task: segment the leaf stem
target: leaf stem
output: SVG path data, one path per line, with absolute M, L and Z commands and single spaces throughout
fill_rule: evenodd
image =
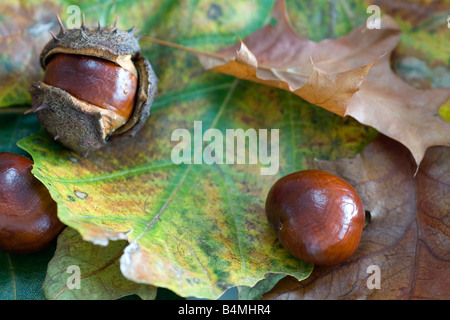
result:
M 234 61 L 236 59 L 233 57 L 229 57 L 215 53 L 205 52 L 192 48 L 171 42 L 151 37 L 147 36 L 143 36 L 141 39 L 158 44 L 178 49 L 199 55 L 207 56 L 213 58 L 221 60 L 228 60 L 228 62 Z M 266 66 L 258 64 L 258 69 L 268 70 L 273 72 L 289 74 L 302 77 L 309 78 L 311 74 L 305 74 L 297 72 L 290 71 L 285 69 L 281 69 L 274 67 Z
M 162 45 L 178 49 L 192 53 L 196 54 L 209 56 L 214 58 L 224 60 L 222 59 L 233 61 L 231 60 L 235 60 L 231 57 L 227 57 L 219 54 L 213 53 L 205 52 L 192 48 L 178 44 L 171 42 L 151 37 L 147 36 L 143 36 L 141 39 L 145 40 Z
M 23 115 L 25 111 L 26 111 L 31 108 L 27 107 L 7 107 L 5 108 L 0 108 L 0 115 L 3 114 L 21 114 Z

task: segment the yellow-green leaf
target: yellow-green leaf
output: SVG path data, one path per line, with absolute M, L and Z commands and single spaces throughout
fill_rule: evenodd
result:
M 125 240 L 129 242 L 120 260 L 122 274 L 132 280 L 170 289 L 182 296 L 217 298 L 229 287 L 252 287 L 270 274 L 291 275 L 300 280 L 308 276 L 313 267 L 295 259 L 276 240 L 266 221 L 264 209 L 265 197 L 272 183 L 281 176 L 293 171 L 305 169 L 307 159 L 314 157 L 330 159 L 354 155 L 377 133 L 350 119 L 343 119 L 295 98 L 290 93 L 203 70 L 194 55 L 143 42 L 143 52 L 153 65 L 160 80 L 159 93 L 153 105 L 150 118 L 141 132 L 134 138 L 109 142 L 106 148 L 82 158 L 62 147 L 43 131 L 20 141 L 19 145 L 31 154 L 35 163 L 33 173 L 47 186 L 58 205 L 60 219 L 81 234 L 84 239 L 104 246 L 112 240 Z M 123 10 L 120 21 L 123 28 L 139 22 L 146 33 L 187 45 L 205 48 L 229 45 L 234 42 L 236 35 L 243 37 L 264 25 L 269 17 L 273 1 L 200 1 L 196 2 L 160 1 L 141 12 L 137 3 L 116 5 Z M 276 175 L 261 175 L 261 162 L 254 164 L 174 164 L 170 155 L 177 143 L 170 139 L 175 129 L 186 129 L 193 135 L 195 121 L 202 121 L 202 134 L 210 127 L 225 135 L 227 129 L 279 130 L 280 163 Z M 99 4 L 102 17 L 110 11 L 107 21 L 114 21 L 115 6 L 110 3 Z M 87 1 L 82 10 L 86 12 L 88 21 L 97 20 L 93 17 L 99 7 Z M 217 6 L 221 7 L 221 16 L 211 15 L 211 7 L 218 11 Z

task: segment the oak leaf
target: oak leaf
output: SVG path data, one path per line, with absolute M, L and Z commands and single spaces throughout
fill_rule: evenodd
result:
M 427 148 L 431 146 L 447 146 L 450 138 L 450 125 L 439 116 L 439 108 L 450 99 L 450 88 L 441 88 L 422 90 L 413 88 L 394 73 L 390 66 L 390 58 L 399 41 L 401 30 L 391 17 L 383 16 L 380 29 L 370 29 L 365 25 L 361 25 L 348 34 L 337 39 L 326 39 L 317 43 L 298 36 L 292 27 L 287 14 L 284 1 L 277 0 L 272 14 L 276 21 L 276 25 L 269 24 L 256 31 L 234 46 L 223 49 L 212 55 L 205 53 L 197 53 L 201 64 L 207 69 L 287 90 L 314 104 L 324 108 L 341 116 L 351 116 L 363 124 L 371 126 L 380 132 L 402 143 L 411 151 L 418 167 Z

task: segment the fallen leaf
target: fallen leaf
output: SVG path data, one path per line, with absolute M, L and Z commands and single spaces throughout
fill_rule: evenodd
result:
M 58 216 L 66 224 L 76 229 L 85 240 L 104 245 L 111 240 L 127 239 L 129 243 L 120 259 L 121 272 L 127 278 L 136 282 L 167 288 L 184 297 L 192 296 L 216 299 L 227 289 L 234 286 L 253 286 L 268 273 L 290 274 L 299 279 L 307 278 L 313 267 L 294 258 L 279 245 L 274 246 L 275 237 L 267 224 L 263 207 L 267 189 L 278 176 L 260 176 L 260 165 L 216 165 L 174 164 L 171 160 L 170 134 L 179 127 L 189 128 L 200 114 L 209 108 L 211 97 L 205 97 L 192 106 L 189 100 L 176 108 L 164 109 L 154 113 L 150 122 L 133 140 L 133 145 L 126 141 L 112 141 L 108 147 L 83 159 L 54 142 L 52 138 L 43 133 L 21 140 L 19 145 L 31 153 L 34 161 L 33 174 L 47 185 L 58 206 Z M 230 127 L 230 122 L 220 122 L 219 130 Z M 210 116 L 223 114 L 217 110 Z M 234 91 L 234 86 L 228 90 Z
M 309 102 L 320 106 L 339 115 L 344 116 L 346 108 L 352 96 L 359 88 L 362 81 L 376 60 L 388 50 L 392 50 L 397 41 L 398 30 L 387 29 L 380 33 L 376 32 L 371 36 L 359 29 L 353 31 L 350 35 L 342 37 L 338 40 L 325 40 L 318 43 L 297 36 L 290 23 L 286 14 L 284 1 L 276 1 L 272 14 L 276 21 L 276 26 L 270 24 L 256 31 L 235 46 L 221 50 L 213 55 L 197 53 L 199 59 L 205 69 L 232 75 L 239 78 L 269 85 L 290 91 Z M 370 50 L 360 50 L 368 46 Z
M 83 241 L 79 233 L 75 230 L 71 228 L 65 228 L 58 238 L 58 245 L 54 257 L 50 261 L 47 270 L 47 274 L 43 286 L 46 299 L 53 300 L 109 300 L 116 299 L 135 294 L 141 298 L 147 300 L 153 300 L 156 296 L 156 288 L 152 286 L 143 284 L 138 284 L 123 277 L 120 271 L 119 261 L 127 242 L 121 241 L 111 242 L 107 248 L 103 247 L 97 246 L 89 242 Z
M 256 283 L 253 287 L 243 286 L 238 287 L 238 294 L 239 300 L 261 300 L 264 294 L 270 290 L 282 279 L 287 276 L 283 274 L 265 274 L 265 278 Z
M 39 252 L 25 255 L 21 254 L 13 254 L 0 251 L 0 300 L 40 300 L 44 299 L 44 294 L 42 288 L 42 283 L 45 277 L 48 261 L 52 258 L 55 248 L 55 244 L 53 241 L 50 246 Z
M 354 158 L 334 161 L 317 161 L 316 167 L 342 177 L 354 186 L 362 198 L 366 210 L 370 211 L 371 218 L 364 230 L 360 244 L 355 254 L 347 263 L 334 267 L 317 267 L 308 279 L 301 282 L 288 278 L 281 280 L 273 290 L 265 295 L 265 299 L 441 299 L 445 300 L 450 298 L 450 230 L 449 225 L 450 161 L 450 148 L 440 147 L 433 147 L 429 149 L 415 178 L 415 166 L 414 161 L 407 149 L 394 140 L 381 136 L 367 147 L 363 152 Z M 371 288 L 373 268 L 378 266 L 380 274 L 380 289 Z
M 299 280 L 308 277 L 312 267 L 295 261 L 276 243 L 264 220 L 263 205 L 266 192 L 275 179 L 292 171 L 303 169 L 307 157 L 339 158 L 360 149 L 372 137 L 375 130 L 358 124 L 352 119 L 342 119 L 284 92 L 204 71 L 198 65 L 196 60 L 183 52 L 157 49 L 142 41 L 143 53 L 150 59 L 161 80 L 160 93 L 152 108 L 152 114 L 143 132 L 133 140 L 111 145 L 88 159 L 82 159 L 63 148 L 42 132 L 28 138 L 20 143 L 36 159 L 34 172 L 45 184 L 58 202 L 62 218 L 89 240 L 101 244 L 117 239 L 126 239 L 131 242 L 130 249 L 146 259 L 129 259 L 124 274 L 131 270 L 132 279 L 172 289 L 184 296 L 218 297 L 226 288 L 236 285 L 256 285 L 249 296 L 258 295 L 271 286 L 260 289 L 268 273 L 277 276 L 294 273 Z M 234 34 L 244 37 L 267 21 L 270 1 L 239 1 L 227 2 L 207 1 L 181 2 L 155 1 L 144 3 L 86 1 L 89 11 L 88 19 L 96 20 L 97 14 L 113 21 L 115 12 L 122 12 L 120 23 L 129 28 L 134 22 L 148 34 L 157 34 L 187 45 L 211 45 L 211 38 L 217 46 L 231 45 Z M 171 142 L 169 133 L 178 128 L 192 128 L 193 120 L 202 120 L 205 128 L 216 128 L 222 131 L 233 128 L 280 129 L 281 155 L 279 176 L 263 177 L 259 176 L 259 166 L 206 166 L 175 166 L 170 159 Z M 10 118 L 1 117 L 0 130 L 7 124 L 7 134 L 13 138 L 17 127 L 9 124 Z M 325 38 L 324 28 L 311 23 L 316 28 L 318 37 Z M 341 30 L 347 30 L 346 24 L 338 21 Z
M 358 92 L 352 98 L 346 112 L 361 123 L 374 127 L 380 132 L 400 142 L 408 148 L 412 154 L 417 165 L 416 171 L 427 149 L 432 146 L 447 146 L 450 142 L 450 124 L 440 117 L 439 113 L 440 107 L 450 99 L 450 88 L 440 88 L 420 90 L 409 85 L 392 71 L 388 57 L 384 57 L 370 71 Z
M 276 21 L 276 26 L 270 24 L 256 31 L 235 46 L 224 49 L 212 55 L 207 53 L 196 52 L 204 68 L 287 90 L 314 104 L 322 107 L 341 116 L 349 115 L 363 124 L 371 126 L 380 132 L 402 143 L 410 150 L 419 166 L 425 152 L 431 146 L 448 146 L 450 134 L 450 125 L 439 116 L 439 108 L 450 99 L 450 88 L 441 88 L 422 90 L 411 87 L 393 72 L 390 66 L 390 57 L 398 42 L 401 32 L 396 22 L 388 16 L 383 16 L 380 29 L 369 29 L 363 24 L 348 34 L 337 39 L 327 39 L 317 43 L 298 36 L 292 28 L 287 15 L 284 1 L 277 0 L 272 14 Z
M 35 163 L 33 172 L 47 186 L 58 205 L 58 215 L 65 223 L 79 232 L 85 240 L 104 245 L 113 240 L 127 240 L 129 244 L 120 259 L 122 274 L 132 281 L 167 288 L 184 297 L 194 296 L 214 299 L 221 296 L 226 289 L 237 286 L 244 293 L 246 287 L 257 287 L 245 293 L 247 297 L 257 297 L 275 283 L 260 283 L 269 273 L 279 277 L 289 275 L 302 280 L 310 274 L 312 266 L 295 259 L 279 245 L 274 245 L 275 238 L 265 218 L 264 203 L 267 191 L 275 180 L 295 168 L 302 168 L 306 157 L 311 155 L 331 157 L 354 152 L 373 137 L 373 132 L 362 126 L 352 119 L 343 119 L 318 108 L 313 108 L 303 100 L 293 101 L 288 93 L 203 70 L 195 57 L 179 50 L 168 51 L 160 48 L 145 50 L 160 79 L 159 94 L 152 107 L 151 115 L 146 125 L 133 140 L 113 141 L 104 149 L 86 158 L 81 158 L 64 148 L 42 131 L 18 143 L 31 154 Z M 227 129 L 241 129 L 268 130 L 280 128 L 280 170 L 276 176 L 264 176 L 260 175 L 261 164 L 175 165 L 171 159 L 171 152 L 176 143 L 170 140 L 173 130 L 184 128 L 191 132 L 195 121 L 203 121 L 203 130 L 216 129 L 225 134 Z M 178 20 L 185 10 L 184 2 L 172 4 L 170 15 L 174 19 L 166 19 L 166 13 L 159 13 L 153 19 L 160 28 L 187 30 L 192 20 Z M 269 11 L 263 2 L 247 1 L 246 8 L 258 7 L 258 12 Z M 224 17 L 235 17 L 234 2 L 226 2 Z M 239 19 L 251 25 L 266 18 L 268 12 L 262 17 Z M 206 13 L 193 5 L 196 17 Z M 227 25 L 221 34 L 235 33 L 229 31 L 234 25 Z M 248 16 L 249 10 L 242 10 L 242 15 Z

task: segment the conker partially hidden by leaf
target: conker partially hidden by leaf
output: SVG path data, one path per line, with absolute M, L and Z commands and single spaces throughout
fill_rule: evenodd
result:
M 279 179 L 272 187 L 267 196 L 265 208 L 268 221 L 271 227 L 282 244 L 291 254 L 303 261 L 317 265 L 334 265 L 342 263 L 352 256 L 357 248 L 360 241 L 365 221 L 365 214 L 362 201 L 353 187 L 345 181 L 327 172 L 318 170 L 306 170 L 292 173 Z
M 65 225 L 57 218 L 57 204 L 51 197 L 45 186 L 36 178 L 32 175 L 31 170 L 33 163 L 30 159 L 13 153 L 1 152 L 0 155 L 0 250 L 13 253 L 29 253 L 36 252 L 46 247 L 60 232 Z
M 115 26 L 89 28 L 85 24 L 83 15 L 83 23 L 80 28 L 66 29 L 58 16 L 61 29 L 58 35 L 54 35 L 44 48 L 40 56 L 40 63 L 45 72 L 44 80 L 33 83 L 29 89 L 32 97 L 32 109 L 42 126 L 57 140 L 67 147 L 85 156 L 91 151 L 96 150 L 104 146 L 109 139 L 135 135 L 145 123 L 150 113 L 151 106 L 157 91 L 158 79 L 148 60 L 141 55 L 138 40 L 134 35 L 134 27 L 127 31 L 120 30 Z

